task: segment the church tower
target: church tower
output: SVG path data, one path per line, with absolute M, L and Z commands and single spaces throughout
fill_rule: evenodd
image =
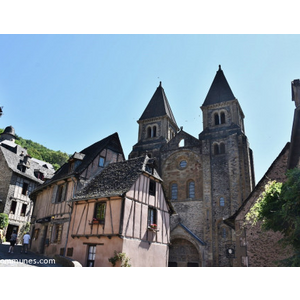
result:
M 203 131 L 199 135 L 199 139 L 202 144 L 202 160 L 204 172 L 203 173 L 203 205 L 206 215 L 206 223 L 204 233 L 204 240 L 206 241 L 208 254 L 212 259 L 212 266 L 230 266 L 230 256 L 234 255 L 233 240 L 236 237 L 231 236 L 231 232 L 223 222 L 223 219 L 235 212 L 251 192 L 255 184 L 254 176 L 252 151 L 249 146 L 244 127 L 244 114 L 226 79 L 220 65 L 218 70 L 202 106 L 201 107 L 203 114 Z
M 217 72 L 201 108 L 203 116 L 203 130 L 197 138 L 184 131 L 182 126 L 179 130 L 163 88 L 160 83 L 149 103 L 138 121 L 139 127 L 138 143 L 134 145 L 129 158 L 140 156 L 146 153 L 156 161 L 156 167 L 163 181 L 163 185 L 166 196 L 171 202 L 176 214 L 171 217 L 170 224 L 171 230 L 170 234 L 171 240 L 169 251 L 169 266 L 231 266 L 234 253 L 235 237 L 230 229 L 223 221 L 234 213 L 248 196 L 254 187 L 254 177 L 252 151 L 249 146 L 244 127 L 244 115 L 240 105 L 233 93 L 220 66 Z
M 173 114 L 169 103 L 163 88 L 160 81 L 160 83 L 139 120 L 137 121 L 139 125 L 138 142 L 133 147 L 133 151 L 129 154 L 129 158 L 134 158 L 146 154 L 150 157 L 155 158 L 159 158 L 159 151 L 162 145 L 163 145 L 170 141 L 175 135 L 178 130 L 178 127 Z

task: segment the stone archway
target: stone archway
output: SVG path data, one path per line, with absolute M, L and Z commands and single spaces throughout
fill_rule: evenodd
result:
M 199 267 L 202 265 L 201 261 L 201 257 L 197 249 L 192 243 L 185 239 L 181 238 L 177 238 L 173 240 L 172 239 L 172 244 L 170 245 L 169 254 L 169 267 Z

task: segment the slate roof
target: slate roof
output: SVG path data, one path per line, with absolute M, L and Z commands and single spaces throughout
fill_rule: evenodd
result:
M 115 196 L 120 196 L 129 191 L 135 182 L 142 173 L 147 173 L 146 168 L 147 163 L 151 162 L 151 159 L 147 156 L 143 156 L 141 157 L 135 158 L 125 161 L 114 163 L 109 164 L 101 173 L 96 176 L 82 189 L 77 193 L 73 199 L 73 201 L 77 201 L 85 199 L 98 198 L 108 197 Z M 162 181 L 155 169 L 153 176 L 161 181 Z
M 169 103 L 163 88 L 161 85 L 161 81 L 160 84 L 157 88 L 154 94 L 148 104 L 142 115 L 139 120 L 143 120 L 148 119 L 164 116 L 168 116 L 176 126 L 177 124 L 173 114 Z
M 48 184 L 66 177 L 74 175 L 79 174 L 85 170 L 88 166 L 103 149 L 108 148 L 116 152 L 124 155 L 123 151 L 118 134 L 119 133 L 115 133 L 91 145 L 84 149 L 79 153 L 75 152 L 71 158 L 79 159 L 82 162 L 70 173 L 70 162 L 65 163 L 56 173 L 51 180 L 46 183 Z
M 203 104 L 203 106 L 206 106 L 215 104 L 232 100 L 236 99 L 232 92 L 232 91 L 228 83 L 222 70 L 220 65 L 219 64 L 219 69 L 217 72 L 210 88 Z
M 29 159 L 28 167 L 24 173 L 19 168 L 18 170 L 18 165 L 24 161 L 24 156 L 27 155 L 26 149 L 22 148 L 20 145 L 13 143 L 15 142 L 5 140 L 0 143 L 0 151 L 2 152 L 8 166 L 12 171 L 20 175 L 41 184 L 45 182 L 35 177 L 34 172 L 35 170 L 39 170 L 43 174 L 45 179 L 50 179 L 53 175 L 55 171 L 52 165 L 46 162 L 32 158 Z M 20 156 L 23 151 L 24 155 Z

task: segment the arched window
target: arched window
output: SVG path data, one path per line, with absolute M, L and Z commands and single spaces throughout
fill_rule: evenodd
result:
M 222 111 L 220 116 L 221 116 L 220 120 L 221 118 L 221 124 L 225 124 L 225 120 L 226 122 L 225 117 L 225 113 L 223 112 Z
M 221 234 L 222 238 L 226 238 L 227 236 L 227 231 L 225 227 L 222 227 L 221 230 Z
M 213 148 L 214 150 L 214 155 L 218 155 L 220 153 L 219 149 L 219 145 L 218 144 L 214 144 Z
M 178 196 L 178 185 L 175 183 L 174 182 L 171 186 L 171 199 L 173 200 L 177 200 Z
M 147 130 L 147 138 L 150 138 L 151 136 L 151 131 L 152 133 L 151 127 L 148 127 Z
M 155 126 L 153 126 L 152 135 L 152 137 L 156 137 L 157 133 L 157 127 Z
M 225 201 L 224 197 L 220 197 L 219 202 L 219 206 L 220 206 L 224 207 L 225 205 Z
M 188 198 L 195 198 L 195 182 L 191 180 L 190 182 L 189 180 L 188 187 Z
M 220 143 L 220 154 L 224 154 L 225 152 L 225 144 L 224 143 Z
M 215 113 L 214 118 L 215 125 L 219 125 L 220 124 L 219 119 L 219 114 L 217 113 Z
M 185 160 L 181 160 L 183 161 L 180 161 L 179 165 L 180 169 L 182 169 L 186 168 L 187 165 L 187 161 Z

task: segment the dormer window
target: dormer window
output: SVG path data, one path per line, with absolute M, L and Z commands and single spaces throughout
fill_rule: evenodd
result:
M 99 167 L 104 167 L 105 162 L 105 158 L 104 157 L 100 157 L 99 160 Z
M 37 179 L 44 180 L 44 174 L 38 170 L 36 170 L 35 169 L 34 174 Z

